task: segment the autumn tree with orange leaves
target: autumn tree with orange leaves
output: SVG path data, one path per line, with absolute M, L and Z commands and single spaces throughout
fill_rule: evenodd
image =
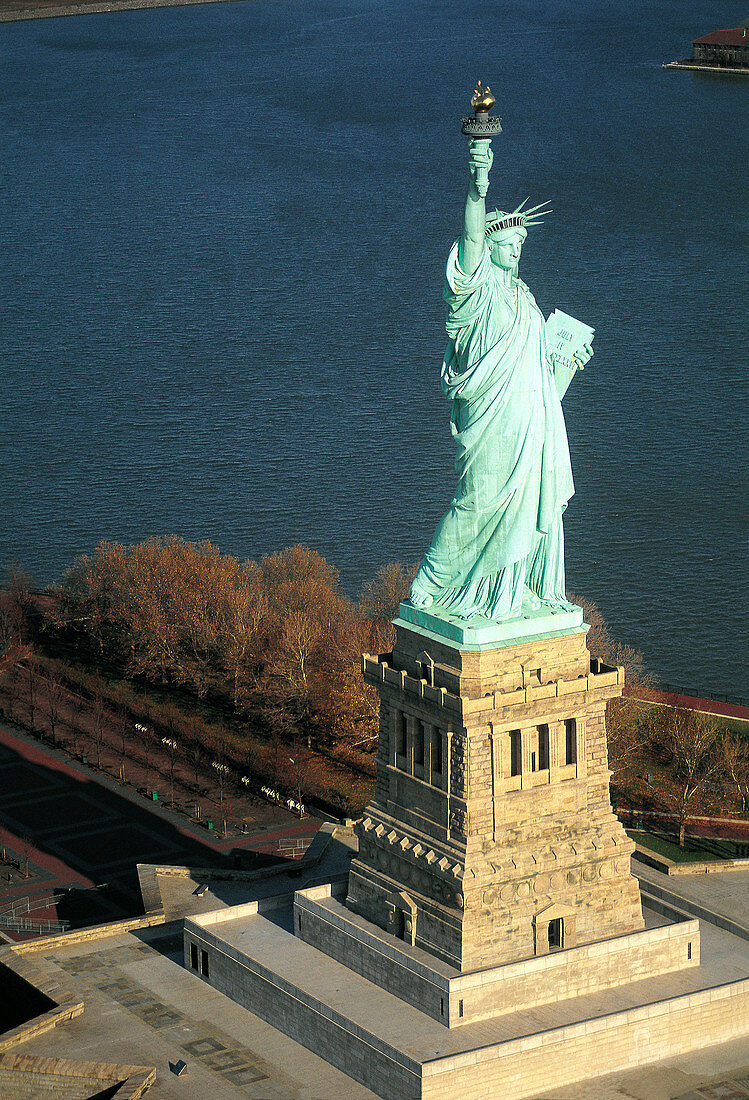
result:
M 126 675 L 158 684 L 173 685 L 228 703 L 237 714 L 260 716 L 267 727 L 285 730 L 284 739 L 301 736 L 307 745 L 340 742 L 370 751 L 376 738 L 379 706 L 376 692 L 363 683 L 360 670 L 361 651 L 378 651 L 391 635 L 390 621 L 411 580 L 400 565 L 384 566 L 356 604 L 340 591 L 338 571 L 316 551 L 299 545 L 263 557 L 259 564 L 224 555 L 209 543 L 192 544 L 173 537 L 149 540 L 133 546 L 105 543 L 77 561 L 55 592 L 55 626 L 61 635 L 88 649 L 90 656 L 120 666 Z

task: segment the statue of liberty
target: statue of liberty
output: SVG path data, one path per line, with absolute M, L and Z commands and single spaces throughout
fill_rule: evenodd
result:
M 488 140 L 473 137 L 469 146 L 469 182 L 462 231 L 448 254 L 444 298 L 448 305 L 447 330 L 449 339 L 441 374 L 443 391 L 452 402 L 451 429 L 457 443 L 457 489 L 414 578 L 409 599 L 414 606 L 468 620 L 478 615 L 497 622 L 516 618 L 532 609 L 572 609 L 566 600 L 562 516 L 574 489 L 561 399 L 574 372 L 590 360 L 592 329 L 574 345 L 574 357 L 556 359 L 543 317 L 529 289 L 518 275 L 518 265 L 528 230 L 542 215 L 539 208 L 487 212 L 485 200 L 493 158 Z M 472 103 L 478 114 L 477 97 L 490 91 L 479 87 Z

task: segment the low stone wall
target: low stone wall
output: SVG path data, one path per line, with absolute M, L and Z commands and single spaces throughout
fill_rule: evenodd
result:
M 122 920 L 69 931 L 15 944 L 14 951 L 20 955 L 46 952 L 59 947 L 65 947 L 72 944 L 112 937 L 136 930 L 153 927 L 166 923 L 163 912 L 155 912 L 142 917 L 126 918 Z
M 165 924 L 163 913 L 95 926 L 5 946 L 0 949 L 0 965 L 8 968 L 19 978 L 48 998 L 54 1007 L 0 1035 L 0 1054 L 11 1051 L 15 1046 L 82 1014 L 84 1010 L 84 1003 L 74 989 L 70 989 L 59 975 L 50 973 L 43 960 L 34 957 L 55 949 L 77 943 L 101 939 L 144 928 Z
M 417 950 L 411 949 L 357 915 L 352 914 L 336 899 L 337 890 L 327 886 L 296 892 L 294 906 L 294 929 L 299 938 L 448 1027 L 465 1025 L 504 1014 L 591 993 L 700 964 L 699 922 L 693 919 L 498 967 L 462 974 Z
M 699 965 L 700 957 L 699 921 L 691 920 L 675 925 L 652 929 L 531 959 L 492 970 L 463 975 L 450 983 L 450 1017 L 453 1022 L 464 1024 L 596 992 L 651 977 Z
M 749 859 L 745 858 L 728 860 L 698 861 L 678 863 L 635 842 L 635 851 L 632 857 L 670 876 L 679 875 L 704 874 L 749 870 Z
M 642 894 L 648 907 L 670 919 L 683 919 L 688 916 L 707 922 L 744 940 L 749 941 L 749 928 L 688 898 L 670 891 L 658 884 L 642 880 Z
M 423 1064 L 423 1100 L 480 1100 L 493 1096 L 522 1100 L 554 1088 L 673 1057 L 749 1034 L 749 980 L 703 991 L 457 1055 Z
M 209 929 L 210 916 L 215 916 L 216 925 L 226 920 L 226 910 L 218 913 L 185 922 L 185 946 L 188 953 L 190 942 L 207 953 L 210 973 L 209 984 L 254 1014 L 314 1052 L 380 1096 L 397 1100 L 419 1100 L 421 1095 L 420 1064 L 356 1024 L 335 1010 L 279 976 L 256 960 L 239 951 Z M 232 916 L 250 915 L 250 906 L 232 908 Z
M 0 1054 L 12 1051 L 17 1045 L 52 1029 L 64 1022 L 83 1014 L 84 1002 L 59 976 L 52 974 L 44 964 L 40 965 L 23 955 L 23 945 L 0 949 L 0 968 L 7 968 L 16 978 L 40 994 L 50 1007 L 32 1018 L 19 1024 L 0 1035 Z
M 363 918 L 349 912 L 341 902 L 345 899 L 345 883 L 343 890 L 327 885 L 297 892 L 294 896 L 294 930 L 297 937 L 365 978 L 446 1025 L 450 1026 L 449 1003 L 450 978 L 458 972 L 419 949 L 410 949 Z M 319 903 L 335 899 L 339 904 L 333 913 Z
M 0 1091 L 4 1083 L 10 1086 L 14 1096 L 46 1096 L 50 1087 L 67 1094 L 68 1086 L 78 1084 L 77 1095 L 82 1095 L 84 1088 L 96 1087 L 98 1096 L 108 1091 L 107 1087 L 119 1086 L 116 1091 L 117 1100 L 139 1100 L 156 1080 L 156 1068 L 97 1062 L 83 1062 L 51 1057 L 17 1054 L 0 1054 Z

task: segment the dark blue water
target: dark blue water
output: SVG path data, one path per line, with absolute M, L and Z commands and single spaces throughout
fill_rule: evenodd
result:
M 689 54 L 691 38 L 746 17 L 744 0 L 495 2 L 361 0 L 247 2 L 2 24 L 3 100 L 0 110 L 0 310 L 2 314 L 0 562 L 20 558 L 42 584 L 50 582 L 100 539 L 129 541 L 173 531 L 246 558 L 302 540 L 335 562 L 352 594 L 386 560 L 419 558 L 454 489 L 448 407 L 438 387 L 445 337 L 441 289 L 445 253 L 459 226 L 465 187 L 466 142 L 458 130 L 477 76 L 491 83 L 506 132 L 496 142 L 490 199 L 498 206 L 551 198 L 555 213 L 525 244 L 522 272 L 545 312 L 557 306 L 596 326 L 595 360 L 573 383 L 565 403 L 577 492 L 566 520 L 569 585 L 600 603 L 617 638 L 641 648 L 661 678 L 713 690 L 746 693 L 746 560 L 747 380 L 746 258 L 749 79 L 663 72 L 661 62 Z

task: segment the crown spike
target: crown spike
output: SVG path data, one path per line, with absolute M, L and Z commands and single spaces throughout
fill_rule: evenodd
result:
M 485 234 L 488 237 L 497 232 L 515 228 L 523 228 L 543 224 L 541 220 L 545 215 L 552 212 L 549 205 L 551 200 L 546 200 L 532 207 L 524 209 L 529 198 L 525 198 L 513 212 L 509 212 L 498 210 L 487 212 Z
M 533 214 L 534 212 L 539 211 L 544 207 L 548 207 L 551 200 L 544 200 L 544 201 L 524 211 L 526 217 Z

